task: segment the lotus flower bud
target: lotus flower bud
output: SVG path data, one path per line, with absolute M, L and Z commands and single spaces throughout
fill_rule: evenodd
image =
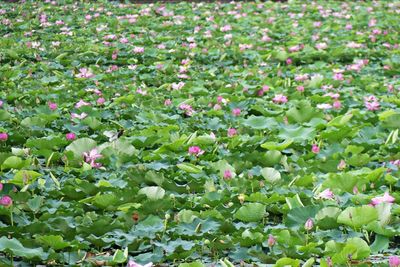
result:
M 314 224 L 312 219 L 310 217 L 305 223 L 304 228 L 308 231 L 309 231 L 313 228 Z
M 268 241 L 267 242 L 269 247 L 271 247 L 275 245 L 276 241 L 276 240 L 273 235 L 269 235 Z

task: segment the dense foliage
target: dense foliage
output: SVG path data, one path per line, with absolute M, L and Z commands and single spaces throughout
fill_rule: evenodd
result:
M 400 3 L 392 1 L 368 2 L 290 1 L 286 3 L 259 2 L 150 4 L 138 5 L 107 2 L 75 3 L 61 0 L 54 2 L 0 3 L 0 180 L 0 238 L 1 264 L 49 264 L 90 266 L 95 265 L 127 265 L 132 267 L 151 262 L 168 266 L 232 266 L 241 262 L 281 266 L 341 266 L 352 265 L 399 266 L 398 252 L 400 227 L 399 165 L 400 159 L 398 132 L 400 127 Z

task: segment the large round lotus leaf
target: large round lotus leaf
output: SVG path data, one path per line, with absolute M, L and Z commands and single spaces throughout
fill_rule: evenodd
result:
M 263 168 L 261 171 L 262 176 L 269 182 L 271 183 L 275 183 L 279 181 L 281 179 L 281 175 L 279 171 L 278 171 L 273 168 L 265 167 L 267 168 Z
M 149 199 L 154 200 L 162 199 L 163 198 L 165 194 L 165 190 L 162 188 L 158 186 L 147 186 L 149 187 L 145 187 L 139 190 L 138 194 L 145 194 Z
M 261 221 L 265 214 L 265 212 L 266 206 L 259 203 L 248 203 L 241 207 L 235 214 L 235 218 L 245 222 L 257 222 Z
M 374 207 L 364 205 L 366 206 L 356 207 L 349 207 L 340 213 L 337 219 L 337 223 L 344 224 L 350 226 L 354 228 L 362 228 L 360 227 L 365 226 L 369 223 L 374 221 L 378 219 L 378 212 Z
M 83 157 L 83 153 L 88 152 L 94 148 L 96 147 L 97 143 L 93 139 L 87 138 L 81 138 L 72 142 L 71 144 L 67 146 L 65 150 L 67 151 L 71 151 L 74 153 L 74 157 L 77 158 L 81 158 Z

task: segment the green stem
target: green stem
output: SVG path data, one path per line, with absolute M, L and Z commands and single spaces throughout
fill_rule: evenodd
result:
M 306 247 L 308 245 L 309 233 L 307 229 L 306 240 Z
M 11 226 L 14 226 L 13 214 L 13 210 L 11 205 L 10 210 L 10 214 Z

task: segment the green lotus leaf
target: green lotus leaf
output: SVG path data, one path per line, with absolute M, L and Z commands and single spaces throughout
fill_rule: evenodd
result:
M 202 172 L 202 168 L 201 166 L 197 166 L 190 163 L 179 163 L 181 164 L 177 164 L 177 167 L 182 170 L 189 173 L 200 173 Z
M 281 175 L 279 171 L 278 171 L 273 168 L 266 167 L 261 170 L 261 173 L 264 178 L 265 179 L 269 182 L 271 183 L 275 183 L 279 181 L 281 179 Z
M 13 253 L 13 255 L 26 258 L 29 259 L 39 258 L 39 259 L 43 260 L 47 259 L 48 255 L 47 253 L 44 253 L 42 248 L 32 248 L 26 247 L 21 244 L 21 242 L 14 238 L 10 239 L 8 239 L 8 238 L 4 236 L 0 238 L 0 251 L 4 252 Z
M 258 203 L 248 203 L 243 206 L 239 208 L 236 212 L 234 216 L 235 218 L 245 222 L 257 222 L 261 221 L 266 213 L 265 208 L 266 210 L 266 206 L 262 204 Z
M 94 139 L 86 138 L 81 138 L 74 141 L 69 145 L 65 148 L 65 151 L 72 151 L 76 159 L 80 159 L 83 158 L 83 153 L 88 152 L 95 148 L 97 145 L 96 141 L 92 140 Z
M 149 186 L 141 189 L 140 189 L 138 193 L 146 195 L 150 200 L 156 200 L 164 198 L 165 194 L 165 190 L 162 188 L 158 186 Z
M 378 212 L 374 207 L 365 205 L 364 206 L 356 207 L 348 207 L 343 211 L 340 213 L 337 219 L 337 222 L 354 228 L 360 228 L 378 219 Z

